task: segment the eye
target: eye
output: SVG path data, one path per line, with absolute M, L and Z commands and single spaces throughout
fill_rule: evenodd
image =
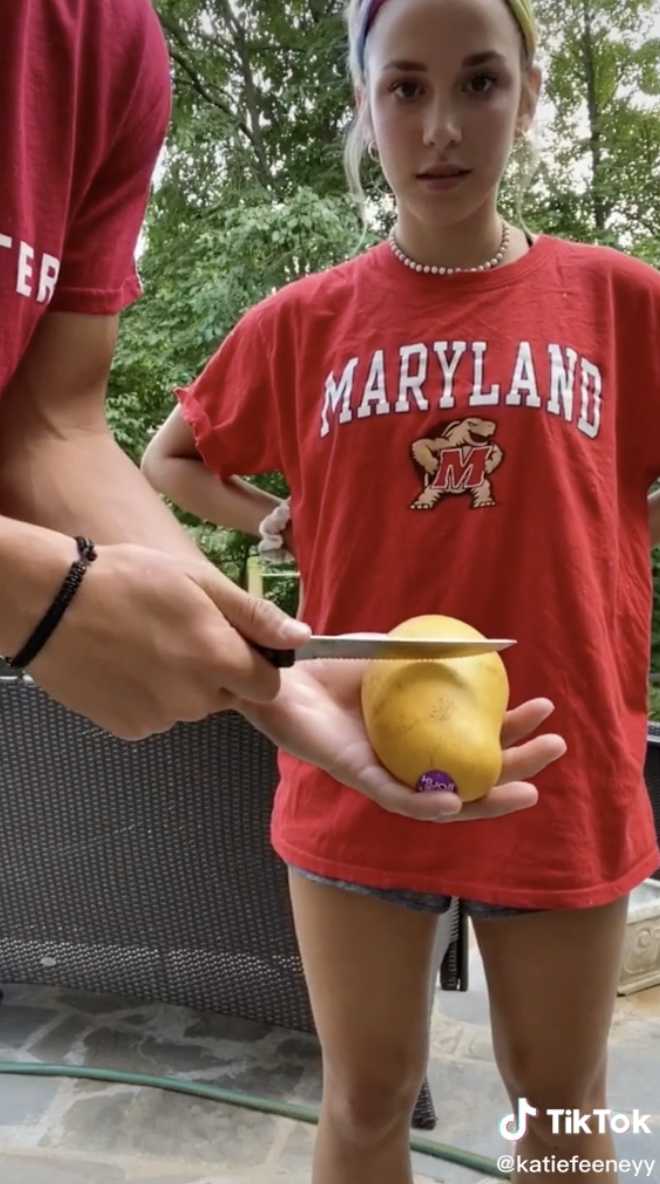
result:
M 489 95 L 494 88 L 498 85 L 498 79 L 495 75 L 481 73 L 472 77 L 469 81 L 468 86 L 474 94 L 480 97 Z
M 390 88 L 392 93 L 402 102 L 410 102 L 419 95 L 420 90 L 420 86 L 418 82 L 411 80 L 406 80 L 395 84 Z

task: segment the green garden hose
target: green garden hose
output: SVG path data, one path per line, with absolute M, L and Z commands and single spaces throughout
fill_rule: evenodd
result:
M 15 1062 L 0 1062 L 0 1074 L 26 1076 L 84 1079 L 107 1083 L 160 1089 L 189 1095 L 313 1125 L 318 1124 L 319 1114 L 315 1108 L 293 1103 L 264 1098 L 254 1095 L 175 1078 L 76 1066 Z M 494 1160 L 463 1149 L 436 1142 L 421 1136 L 411 1135 L 410 1149 L 431 1157 L 463 1166 L 481 1174 L 508 1180 L 508 1174 L 500 1170 Z

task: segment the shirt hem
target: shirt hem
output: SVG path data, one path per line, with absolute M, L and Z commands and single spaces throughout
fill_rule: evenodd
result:
M 453 875 L 443 882 L 434 877 L 401 874 L 393 876 L 391 872 L 349 865 L 305 852 L 275 836 L 271 841 L 275 851 L 285 863 L 295 863 L 303 871 L 373 888 L 445 895 L 492 905 L 526 909 L 552 910 L 597 907 L 609 904 L 626 894 L 660 868 L 660 849 L 657 844 L 624 873 L 615 880 L 584 888 L 541 889 L 517 888 L 495 888 L 492 884 L 462 879 Z
M 174 388 L 174 395 L 178 403 L 182 417 L 193 433 L 194 442 L 202 458 L 208 463 L 205 447 L 207 441 L 212 434 L 212 430 L 208 415 L 195 396 L 195 383 L 187 386 L 178 386 Z M 213 466 L 213 473 L 221 479 L 223 475 Z
M 48 307 L 48 311 L 86 315 L 116 315 L 141 298 L 143 292 L 140 280 L 132 279 L 118 289 L 81 288 L 57 289 Z

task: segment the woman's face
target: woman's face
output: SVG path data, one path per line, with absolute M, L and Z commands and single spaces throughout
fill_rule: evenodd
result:
M 463 221 L 496 194 L 516 135 L 525 130 L 532 118 L 539 81 L 537 71 L 523 72 L 521 34 L 504 0 L 387 0 L 377 15 L 367 43 L 367 115 L 385 177 L 397 199 L 399 209 L 435 226 Z

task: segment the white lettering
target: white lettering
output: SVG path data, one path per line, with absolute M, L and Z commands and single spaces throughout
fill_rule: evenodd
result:
M 578 1134 L 584 1133 L 591 1134 L 591 1129 L 589 1123 L 590 1114 L 581 1114 L 580 1109 L 573 1109 L 572 1116 L 572 1125 L 570 1116 L 568 1120 L 568 1133 Z
M 398 398 L 395 407 L 396 413 L 404 413 L 410 410 L 408 394 L 412 394 L 419 410 L 429 410 L 429 404 L 422 392 L 422 386 L 426 379 L 428 367 L 428 349 L 423 345 L 412 345 L 403 347 L 400 352 L 401 364 Z M 418 357 L 418 367 L 416 374 L 411 374 L 410 369 L 411 358 Z
M 541 401 L 539 395 L 531 348 L 529 342 L 522 342 L 519 347 L 511 389 L 506 398 L 506 404 L 521 405 L 521 394 L 523 390 L 527 391 L 525 406 L 541 407 Z
M 551 1126 L 551 1134 L 558 1134 L 561 1129 L 559 1125 L 559 1119 L 564 1117 L 565 1112 L 563 1108 L 558 1109 L 548 1109 L 545 1111 L 546 1115 L 551 1117 L 552 1121 Z
M 456 342 L 452 344 L 453 355 L 450 361 L 447 356 L 449 342 L 435 342 L 433 348 L 440 364 L 444 380 L 443 392 L 439 401 L 439 407 L 443 409 L 452 409 L 455 405 L 453 386 L 453 380 L 458 366 L 467 348 L 467 344 L 463 342 Z
M 374 353 L 367 382 L 361 403 L 357 411 L 357 418 L 369 418 L 372 414 L 381 415 L 388 414 L 391 409 L 386 397 L 384 350 L 379 350 Z
M 13 239 L 6 235 L 0 233 L 0 248 L 9 249 L 13 248 Z
M 487 343 L 434 341 L 429 347 L 419 343 L 401 346 L 397 353 L 399 367 L 397 400 L 391 387 L 393 357 L 389 358 L 386 349 L 374 350 L 361 361 L 357 355 L 328 375 L 324 387 L 320 426 L 321 438 L 328 435 L 335 421 L 341 425 L 353 420 L 413 411 L 428 412 L 433 406 L 454 411 L 458 405 L 465 414 L 474 406 L 491 406 L 505 403 L 510 406 L 537 408 L 546 406 L 549 413 L 577 426 L 581 433 L 592 439 L 598 436 L 602 428 L 604 379 L 601 370 L 570 347 L 552 343 L 547 346 L 548 366 L 543 366 L 530 341 L 517 343 L 509 386 L 490 382 L 491 375 L 487 374 Z M 41 304 L 51 299 L 57 284 L 60 262 L 50 254 L 41 258 L 37 299 Z M 34 253 L 28 245 L 21 244 L 19 274 L 20 290 L 30 295 Z M 459 367 L 470 350 L 472 354 L 472 373 Z M 442 379 L 438 382 L 438 369 L 430 374 L 431 356 L 436 360 Z M 362 364 L 368 371 L 362 387 Z M 355 386 L 359 366 L 361 386 Z
M 566 421 L 572 420 L 575 373 L 577 361 L 577 353 L 569 347 L 566 351 L 568 362 L 568 373 L 563 362 L 561 347 L 557 345 L 552 344 L 548 346 L 551 362 L 551 392 L 547 410 L 556 415 L 561 415 L 562 405 Z
M 651 1134 L 651 1130 L 648 1126 L 646 1121 L 650 1119 L 650 1114 L 641 1114 L 639 1110 L 635 1109 L 633 1113 L 633 1134 L 642 1133 Z
M 37 299 L 39 303 L 49 302 L 52 298 L 54 294 L 60 269 L 60 261 L 52 255 L 45 253 L 42 258 L 39 281 L 38 295 Z
M 34 258 L 34 249 L 26 243 L 21 241 L 19 251 L 18 274 L 16 291 L 21 295 L 28 297 L 32 295 L 32 288 L 29 281 L 33 274 L 33 270 L 31 263 Z
M 578 422 L 578 429 L 591 438 L 595 438 L 599 433 L 601 421 L 602 393 L 602 377 L 598 368 L 583 358 L 581 363 L 582 375 L 582 389 L 581 412 Z M 589 410 L 590 398 L 593 398 L 593 420 L 589 420 Z
M 605 1121 L 607 1117 L 611 1114 L 611 1109 L 598 1108 L 592 1111 L 593 1116 L 598 1116 L 598 1134 L 605 1134 L 608 1128 Z
M 500 395 L 500 385 L 494 385 L 488 393 L 483 390 L 484 380 L 484 363 L 487 344 L 483 342 L 477 342 L 472 344 L 472 350 L 475 360 L 473 390 L 469 400 L 470 406 L 498 405 Z
M 354 357 L 346 366 L 338 384 L 332 372 L 328 377 L 325 386 L 325 396 L 321 420 L 321 437 L 326 436 L 330 430 L 328 415 L 330 410 L 336 413 L 341 402 L 341 410 L 338 420 L 339 424 L 350 422 L 353 416 L 350 404 L 355 372 L 359 359 Z

